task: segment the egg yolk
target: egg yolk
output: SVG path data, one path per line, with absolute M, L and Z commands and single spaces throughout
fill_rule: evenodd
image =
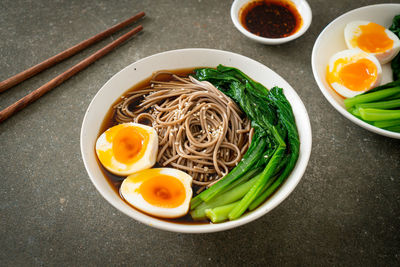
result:
M 353 46 L 358 47 L 363 50 L 370 53 L 376 53 L 383 52 L 393 47 L 394 41 L 388 37 L 383 26 L 372 22 L 365 25 L 359 26 L 361 34 L 354 38 L 352 41 Z
M 148 179 L 143 182 L 138 189 L 139 192 L 146 201 L 151 204 L 155 206 L 166 208 L 174 208 L 180 206 L 184 201 L 186 197 L 185 189 L 183 185 L 179 180 L 172 176 L 159 174 L 159 175 L 155 176 Z
M 142 148 L 146 146 L 148 140 L 148 136 L 145 131 L 140 128 L 136 127 L 126 127 L 119 130 L 114 137 L 112 143 L 112 149 L 116 160 L 122 163 L 126 164 L 130 164 L 136 161 L 144 155 L 145 149 Z
M 377 78 L 377 67 L 373 62 L 368 59 L 363 58 L 349 63 L 349 59 L 340 59 L 335 62 L 333 69 L 328 75 L 328 83 L 337 83 L 341 84 L 349 89 L 353 91 L 363 91 L 368 90 L 370 86 Z

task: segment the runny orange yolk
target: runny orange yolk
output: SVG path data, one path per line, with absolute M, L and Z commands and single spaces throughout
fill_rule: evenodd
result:
M 155 206 L 166 208 L 174 208 L 180 206 L 184 201 L 186 197 L 185 189 L 182 183 L 176 178 L 172 176 L 167 175 L 159 174 L 148 179 L 143 182 L 138 189 L 138 191 L 147 202 Z
M 376 53 L 383 52 L 393 47 L 394 41 L 388 37 L 385 31 L 384 27 L 378 24 L 370 22 L 370 23 L 360 26 L 361 34 L 354 38 L 352 41 L 353 46 L 356 46 L 365 51 L 371 53 Z
M 352 62 L 348 59 L 338 59 L 335 63 L 331 72 L 328 72 L 328 82 L 332 84 L 336 82 L 344 86 L 353 91 L 364 91 L 370 88 L 371 84 L 377 79 L 377 67 L 373 62 L 368 59 L 363 58 Z
M 112 143 L 112 149 L 116 160 L 122 163 L 127 164 L 131 164 L 135 162 L 142 157 L 145 151 L 144 147 L 145 148 L 147 144 L 148 138 L 146 138 L 148 134 L 142 129 L 137 127 L 126 127 L 119 130 L 114 137 Z

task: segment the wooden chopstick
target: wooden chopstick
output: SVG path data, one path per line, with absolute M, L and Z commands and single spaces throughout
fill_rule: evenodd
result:
M 39 98 L 44 94 L 87 67 L 98 59 L 102 57 L 111 51 L 116 47 L 143 29 L 144 28 L 140 25 L 135 28 L 117 39 L 88 57 L 53 79 L 27 95 L 8 107 L 0 111 L 0 123 L 6 119 L 11 116 L 16 112 L 22 109 L 29 104 L 33 102 Z
M 125 27 L 146 15 L 144 12 L 140 12 L 132 17 L 120 23 L 115 25 L 108 29 L 70 48 L 40 63 L 5 80 L 0 83 L 0 93 L 10 88 L 31 77 L 44 70 L 65 59 L 70 57 L 78 52 L 95 43 L 109 36 L 119 30 Z

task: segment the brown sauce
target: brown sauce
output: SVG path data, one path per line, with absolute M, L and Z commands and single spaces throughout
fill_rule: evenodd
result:
M 249 31 L 252 33 L 262 37 L 273 38 L 281 38 L 289 36 L 295 33 L 300 27 L 302 23 L 302 19 L 294 4 L 287 0 L 259 0 L 250 2 L 241 8 L 239 16 L 241 24 Z

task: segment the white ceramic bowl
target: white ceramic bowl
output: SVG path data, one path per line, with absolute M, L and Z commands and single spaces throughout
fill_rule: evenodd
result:
M 302 18 L 303 22 L 300 29 L 296 32 L 288 37 L 280 38 L 267 38 L 256 35 L 250 32 L 246 29 L 243 26 L 240 22 L 239 18 L 239 14 L 241 9 L 246 3 L 256 1 L 254 0 L 235 0 L 231 7 L 231 18 L 235 27 L 243 34 L 247 37 L 255 41 L 263 44 L 272 45 L 276 45 L 288 42 L 297 38 L 304 34 L 310 26 L 312 19 L 312 12 L 310 7 L 308 3 L 304 0 L 290 0 L 296 7 L 299 13 Z
M 86 112 L 81 129 L 81 152 L 86 169 L 92 182 L 103 197 L 116 208 L 127 215 L 145 224 L 164 230 L 187 233 L 200 233 L 220 231 L 236 227 L 252 221 L 266 214 L 284 200 L 294 189 L 300 180 L 306 168 L 311 151 L 311 128 L 307 112 L 301 100 L 294 90 L 284 79 L 267 67 L 254 60 L 244 56 L 225 51 L 206 49 L 184 49 L 165 52 L 144 58 L 126 67 L 115 75 L 100 89 L 91 102 Z M 241 69 L 252 78 L 270 88 L 276 85 L 284 88 L 284 92 L 292 106 L 295 116 L 301 142 L 299 159 L 293 171 L 284 183 L 272 197 L 258 208 L 237 220 L 216 224 L 201 224 L 193 225 L 174 223 L 155 218 L 138 211 L 125 203 L 109 184 L 102 172 L 97 162 L 94 148 L 102 122 L 112 104 L 131 87 L 135 84 L 151 76 L 156 70 L 170 70 L 203 66 L 216 67 L 219 63 Z
M 344 38 L 344 29 L 346 24 L 351 21 L 358 20 L 365 20 L 377 23 L 387 28 L 392 24 L 392 20 L 395 15 L 400 14 L 400 4 L 381 4 L 375 5 L 367 6 L 353 10 L 342 15 L 330 23 L 321 33 L 314 44 L 311 61 L 314 77 L 322 93 L 333 107 L 346 118 L 360 126 L 372 132 L 385 136 L 400 139 L 400 134 L 382 129 L 369 124 L 355 117 L 345 109 L 343 98 L 338 95 L 329 85 L 326 80 L 326 70 L 329 59 L 333 54 L 342 50 L 347 49 Z M 383 74 L 382 79 L 382 84 L 392 81 L 392 73 L 390 63 L 382 65 Z

